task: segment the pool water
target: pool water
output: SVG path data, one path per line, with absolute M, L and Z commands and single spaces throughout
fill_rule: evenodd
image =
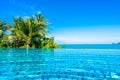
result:
M 0 49 L 0 80 L 120 80 L 120 50 L 118 49 Z

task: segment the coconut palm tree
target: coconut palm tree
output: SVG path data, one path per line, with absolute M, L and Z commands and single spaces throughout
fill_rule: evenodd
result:
M 37 48 L 55 48 L 59 46 L 54 42 L 54 38 L 53 37 L 49 38 L 46 37 L 46 36 L 49 32 L 47 28 L 48 24 L 48 21 L 43 18 L 45 17 L 40 14 L 37 14 L 37 15 L 30 17 L 29 17 L 25 19 L 21 17 L 15 18 L 13 18 L 13 26 L 7 24 L 2 22 L 1 20 L 0 25 L 0 38 L 3 44 L 2 47 L 8 47 L 21 48 L 19 47 L 24 48 L 30 48 L 28 47 Z M 5 34 L 5 32 L 8 30 L 10 32 L 9 34 Z
M 7 28 L 6 25 L 5 27 L 6 23 L 2 21 L 0 21 L 0 38 L 2 38 L 4 34 L 7 29 Z
M 24 19 L 20 17 L 15 19 L 13 19 L 14 23 L 14 27 L 12 29 L 11 27 L 12 35 L 16 37 L 17 38 L 13 38 L 16 39 L 17 46 L 20 47 L 20 43 L 22 43 L 22 47 L 24 42 L 24 46 L 27 47 L 42 47 L 40 46 L 42 38 L 45 38 L 45 36 L 48 31 L 46 27 L 47 25 L 47 21 L 44 21 L 44 17 L 42 15 L 38 14 L 38 15 L 35 16 L 37 17 L 30 17 L 25 20 Z
M 4 39 L 6 36 L 7 32 L 10 27 L 11 26 L 7 23 L 2 21 L 0 21 L 0 44 L 1 42 L 0 46 L 4 45 L 8 45 L 6 43 L 6 39 Z

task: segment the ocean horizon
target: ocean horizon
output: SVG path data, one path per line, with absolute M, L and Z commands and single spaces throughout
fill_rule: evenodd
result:
M 118 44 L 59 44 L 59 46 L 60 46 L 67 49 L 120 49 L 120 45 Z

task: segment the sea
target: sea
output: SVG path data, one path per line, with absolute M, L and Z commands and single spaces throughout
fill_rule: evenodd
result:
M 120 49 L 120 44 L 59 44 L 62 48 L 71 49 Z

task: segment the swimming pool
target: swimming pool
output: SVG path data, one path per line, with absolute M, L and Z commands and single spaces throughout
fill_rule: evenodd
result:
M 76 49 L 0 49 L 0 80 L 120 80 L 120 50 L 118 49 Z

